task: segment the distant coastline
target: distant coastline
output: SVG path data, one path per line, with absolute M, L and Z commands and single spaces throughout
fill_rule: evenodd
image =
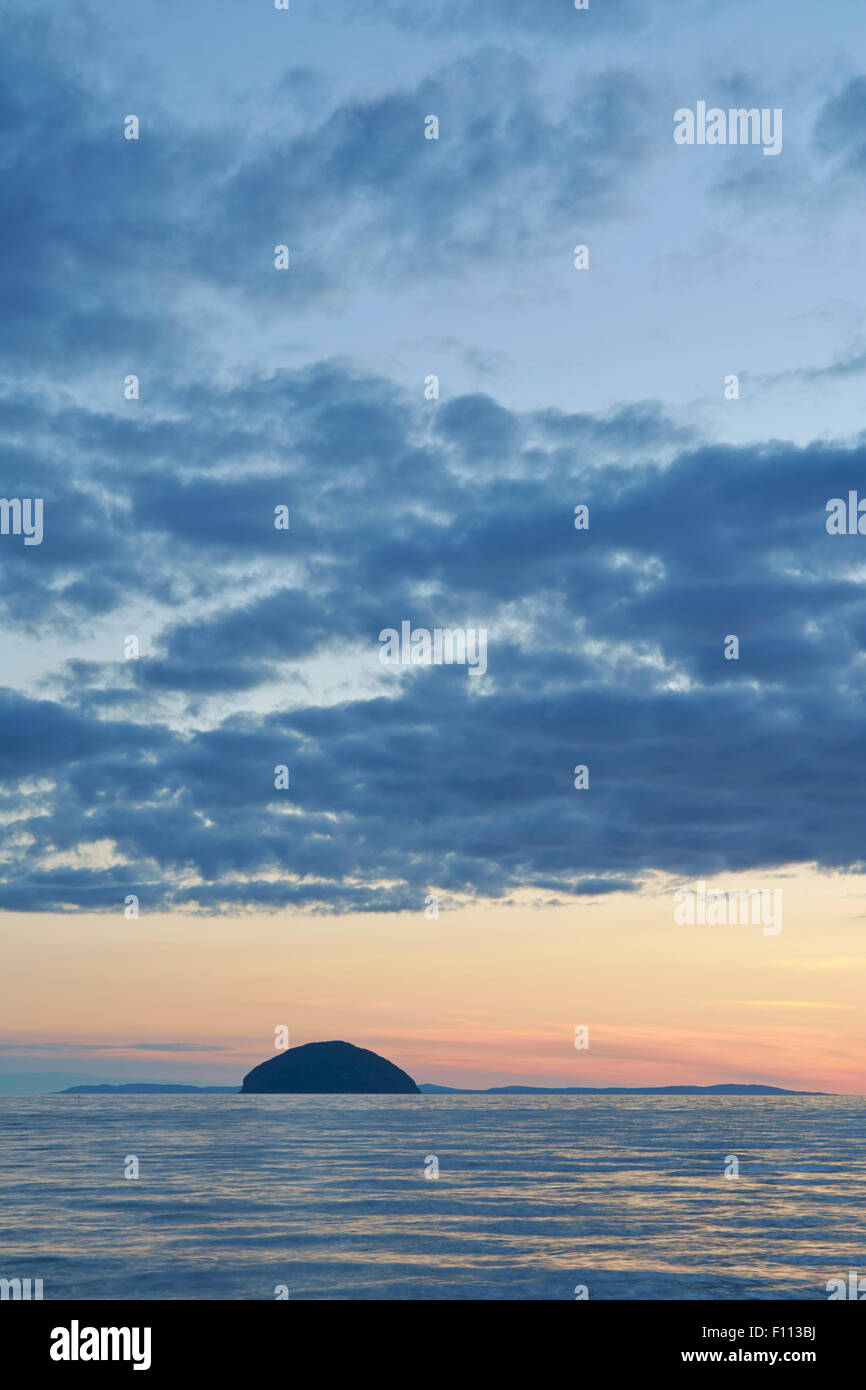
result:
M 419 1083 L 419 1092 L 429 1095 L 575 1095 L 598 1096 L 630 1095 L 713 1096 L 833 1096 L 838 1093 L 793 1090 L 756 1084 L 725 1083 L 708 1086 L 679 1085 L 656 1087 L 548 1087 L 515 1085 L 478 1089 L 443 1086 L 432 1083 Z M 130 1083 L 115 1085 L 85 1085 L 68 1087 L 52 1094 L 138 1094 L 241 1094 L 241 1086 L 199 1086 L 188 1084 L 156 1083 Z
M 479 1094 L 502 1095 L 544 1094 L 597 1096 L 606 1095 L 673 1095 L 677 1096 L 700 1095 L 771 1096 L 775 1095 L 796 1096 L 831 1096 L 837 1093 L 793 1090 L 764 1085 L 728 1083 L 706 1086 L 675 1085 L 656 1087 L 543 1087 L 512 1085 L 474 1090 L 441 1086 L 431 1083 L 419 1083 L 419 1090 L 426 1094 Z
M 51 1094 L 234 1094 L 240 1091 L 240 1086 L 200 1086 L 189 1084 L 157 1083 L 129 1083 L 125 1084 L 92 1084 L 68 1087 Z

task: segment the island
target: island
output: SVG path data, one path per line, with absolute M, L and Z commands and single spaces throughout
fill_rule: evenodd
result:
M 372 1051 L 341 1041 L 328 1041 L 289 1048 L 257 1066 L 243 1078 L 242 1094 L 420 1094 L 415 1082 L 400 1068 Z

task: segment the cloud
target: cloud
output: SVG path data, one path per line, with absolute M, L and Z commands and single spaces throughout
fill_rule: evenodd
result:
M 119 72 L 92 58 L 101 29 L 85 12 L 60 20 L 14 7 L 3 20 L 1 112 L 14 135 L 0 153 L 4 238 L 0 400 L 4 495 L 44 499 L 43 544 L 0 535 L 0 611 L 12 654 L 0 699 L 0 906 L 21 911 L 120 911 L 129 893 L 147 910 L 420 911 L 430 890 L 450 899 L 636 892 L 649 872 L 696 875 L 814 861 L 828 869 L 861 867 L 861 797 L 852 774 L 861 740 L 865 606 L 859 537 L 827 537 L 824 505 L 863 479 L 863 441 L 709 445 L 651 401 L 626 401 L 606 412 L 516 408 L 488 393 L 424 399 L 347 360 L 219 370 L 238 314 L 254 325 L 241 345 L 248 361 L 284 362 L 260 349 L 300 309 L 382 305 L 417 287 L 460 294 L 486 270 L 568 249 L 595 221 L 626 215 L 634 178 L 653 155 L 644 77 L 609 65 L 582 69 L 579 91 L 554 81 L 541 44 L 627 25 L 645 7 L 610 3 L 581 15 L 560 2 L 529 7 L 509 2 L 460 9 L 472 46 L 442 43 L 404 76 L 332 96 L 316 71 L 288 74 L 240 119 L 170 117 L 151 100 L 137 142 L 121 137 L 128 102 Z M 487 629 L 488 672 L 477 680 L 462 667 L 387 668 L 379 660 L 378 632 L 408 620 L 415 626 Z M 827 102 L 815 134 L 857 163 L 860 85 Z M 122 376 L 142 362 L 142 401 L 121 401 Z M 282 240 L 292 247 L 292 272 L 278 276 L 271 255 Z M 589 765 L 590 789 L 574 791 L 574 765 Z M 740 661 L 723 659 L 729 633 L 740 637 Z M 439 116 L 440 140 L 423 139 L 427 114 Z M 590 507 L 590 530 L 573 527 L 577 504 Z M 139 659 L 123 660 L 127 635 L 140 638 Z M 290 508 L 290 529 L 274 529 L 277 506 Z M 274 788 L 278 765 L 290 767 L 290 788 Z M 286 81 L 314 102 L 286 103 Z M 451 22 L 456 11 L 440 5 L 429 22 Z
M 816 148 L 824 155 L 837 158 L 850 170 L 861 174 L 866 164 L 866 77 L 861 76 L 851 80 L 834 96 L 826 100 L 818 114 L 814 128 L 813 137 Z
M 863 719 L 861 652 L 866 626 L 858 537 L 828 537 L 824 502 L 856 485 L 864 467 L 862 444 L 705 446 L 668 421 L 658 406 L 623 407 L 602 418 L 550 410 L 514 412 L 486 395 L 420 404 L 384 380 L 332 363 L 219 389 L 188 383 L 175 394 L 171 430 L 43 404 L 40 429 L 91 461 L 73 483 L 58 469 L 46 491 L 46 541 L 14 562 L 36 585 L 30 607 L 7 602 L 7 621 L 29 628 L 53 601 L 34 579 L 43 563 L 67 609 L 92 623 L 103 610 L 85 583 L 94 518 L 117 589 L 102 620 L 122 633 L 117 611 L 159 594 L 185 593 L 183 617 L 167 602 L 148 651 L 134 661 L 60 661 L 40 698 L 27 689 L 3 693 L 2 799 L 6 844 L 0 904 L 14 910 L 121 910 L 127 893 L 139 895 L 143 910 L 187 907 L 207 913 L 292 906 L 328 912 L 420 910 L 429 890 L 451 897 L 504 897 L 523 887 L 556 896 L 634 890 L 651 870 L 694 876 L 814 860 L 828 869 L 860 866 L 859 794 L 849 775 Z M 487 626 L 489 672 L 477 681 L 463 667 L 389 668 L 379 662 L 379 631 L 407 619 L 417 626 Z M 147 434 L 161 438 L 148 472 L 135 463 Z M 291 530 L 273 531 L 274 504 L 291 506 Z M 590 530 L 573 529 L 576 503 L 590 506 Z M 590 789 L 574 791 L 573 767 L 590 766 Z M 727 634 L 740 636 L 740 662 L 723 659 Z M 274 789 L 274 767 L 290 767 L 289 791 Z
M 608 36 L 611 32 L 642 25 L 647 19 L 647 5 L 638 0 L 597 0 L 584 12 L 578 12 L 571 0 L 537 0 L 530 6 L 522 0 L 476 0 L 470 7 L 453 0 L 433 0 L 425 8 L 425 25 L 451 34 L 487 30 L 570 40 L 578 48 L 595 38 Z M 407 0 L 363 0 L 369 12 L 386 17 L 397 25 L 417 28 L 418 12 Z
M 222 1045 L 174 1042 L 166 1043 L 144 1043 L 92 1044 L 77 1042 L 62 1042 L 58 1043 L 44 1042 L 32 1043 L 0 1042 L 0 1053 L 25 1051 L 30 1057 L 60 1053 L 74 1055 L 91 1052 L 106 1053 L 137 1051 L 175 1053 L 194 1053 L 215 1052 L 232 1050 Z
M 621 70 L 586 74 L 579 93 L 557 104 L 546 86 L 543 68 L 507 49 L 485 48 L 443 62 L 427 77 L 361 98 L 344 95 L 287 119 L 286 85 L 308 89 L 316 75 L 288 71 L 243 120 L 213 115 L 204 126 L 163 110 L 152 96 L 143 110 L 131 112 L 122 74 L 93 57 L 109 39 L 87 14 L 60 18 L 12 7 L 0 24 L 4 127 L 11 133 L 0 155 L 0 213 L 5 231 L 0 287 L 5 304 L 0 363 L 9 373 L 115 369 L 119 363 L 209 364 L 211 336 L 245 313 L 263 335 L 287 316 L 326 299 L 338 304 L 372 284 L 382 291 L 418 281 L 455 281 L 491 265 L 510 266 L 531 241 L 537 255 L 545 245 L 567 257 L 574 226 L 623 214 L 632 176 L 648 156 L 640 118 L 646 92 L 639 77 Z M 276 272 L 273 251 L 282 243 L 291 249 L 291 271 Z M 434 112 L 440 119 L 440 139 L 424 139 L 424 119 Z M 124 139 L 124 118 L 139 116 L 140 139 Z M 134 61 L 134 44 L 126 43 L 124 63 Z
M 160 131 L 157 116 L 147 138 L 136 142 L 123 139 L 124 99 L 113 84 L 97 77 L 91 55 L 94 36 L 86 15 L 65 19 L 8 9 L 0 27 L 4 127 L 10 132 L 0 159 L 0 212 L 5 232 L 0 284 L 5 306 L 0 359 L 16 371 L 25 361 L 41 367 L 85 352 L 91 365 L 128 354 L 149 357 L 178 343 L 177 325 L 154 304 L 154 284 L 163 285 L 178 261 L 179 232 L 192 232 L 190 192 L 218 166 L 220 142 L 208 136 L 183 140 L 168 124 Z
M 523 256 L 528 239 L 536 248 L 570 238 L 575 219 L 596 221 L 622 211 L 630 177 L 647 158 L 648 144 L 640 118 L 647 95 L 638 76 L 614 70 L 586 76 L 579 91 L 558 106 L 544 89 L 541 70 L 525 58 L 503 49 L 487 48 L 456 59 L 409 90 L 393 90 L 376 97 L 343 101 L 313 128 L 260 142 L 210 197 L 198 242 L 200 271 L 233 283 L 283 309 L 346 283 L 387 283 L 460 277 L 473 267 Z M 293 248 L 299 272 L 275 285 L 272 270 L 264 275 L 262 258 L 276 240 Z M 425 120 L 431 113 L 439 119 L 438 139 L 425 139 Z

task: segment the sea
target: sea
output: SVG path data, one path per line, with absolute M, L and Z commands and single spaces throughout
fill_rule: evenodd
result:
M 139 1300 L 574 1300 L 826 1299 L 828 1281 L 866 1270 L 866 1099 L 857 1097 L 317 1096 L 214 1095 L 84 1096 L 0 1096 L 0 1278 L 43 1279 L 43 1299 Z

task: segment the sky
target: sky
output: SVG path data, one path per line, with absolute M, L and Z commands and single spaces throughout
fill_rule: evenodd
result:
M 866 537 L 827 533 L 827 502 L 865 488 L 866 319 L 861 271 L 866 121 L 863 6 L 593 0 L 584 12 L 560 0 L 291 3 L 25 4 L 10 0 L 0 21 L 2 497 L 43 500 L 42 538 L 0 533 L 0 1090 L 134 1079 L 231 1084 L 271 1053 L 281 1025 L 295 1044 L 340 1037 L 383 1053 L 419 1080 L 453 1084 L 647 1085 L 736 1081 L 863 1093 L 864 727 Z M 675 112 L 701 103 L 782 111 L 782 150 L 675 143 Z M 379 634 L 402 624 L 486 632 L 486 667 L 384 664 Z M 779 924 L 677 922 L 674 895 L 702 882 L 712 891 L 781 893 Z

